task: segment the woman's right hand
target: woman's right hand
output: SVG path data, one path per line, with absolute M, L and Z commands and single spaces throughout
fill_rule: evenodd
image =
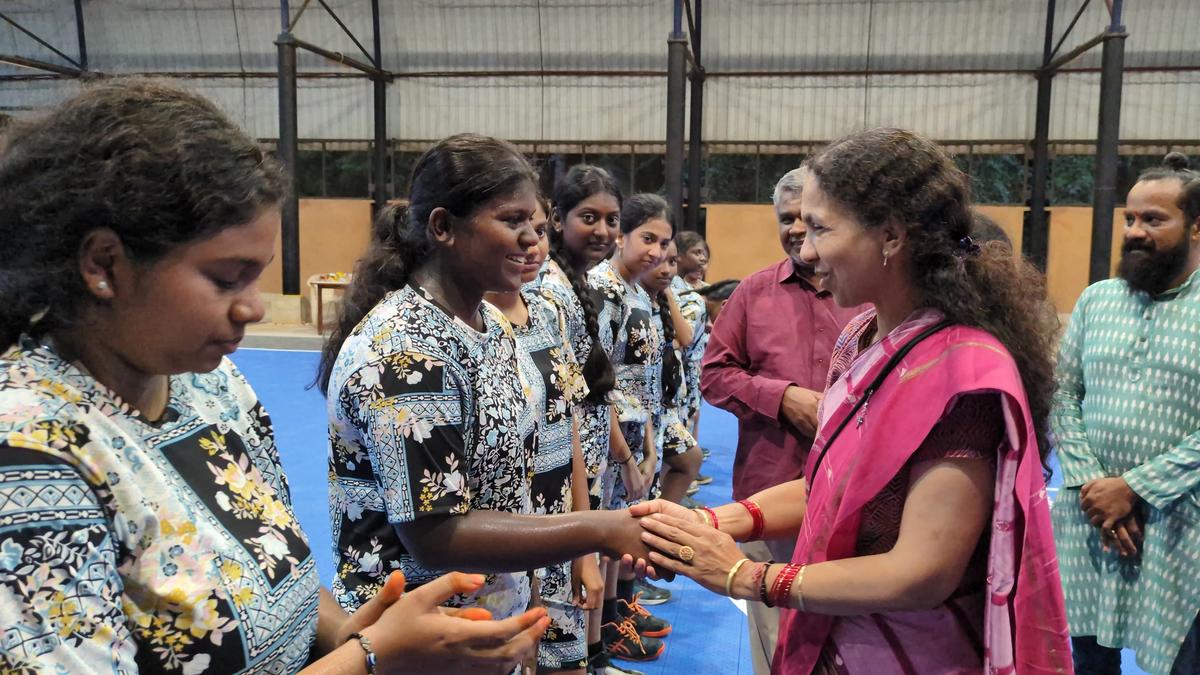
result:
M 368 639 L 377 657 L 377 672 L 397 675 L 436 674 L 505 674 L 533 654 L 550 621 L 544 608 L 532 609 L 521 615 L 500 621 L 491 621 L 490 613 L 480 608 L 448 609 L 439 606 L 457 594 L 474 592 L 485 582 L 482 576 L 450 573 L 406 594 L 385 610 L 375 623 L 360 632 Z

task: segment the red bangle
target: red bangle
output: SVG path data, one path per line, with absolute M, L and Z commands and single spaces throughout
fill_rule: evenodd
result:
M 796 577 L 803 566 L 796 564 L 788 564 L 784 568 L 777 576 L 772 587 L 770 595 L 774 605 L 778 607 L 790 607 L 790 591 Z
M 737 502 L 747 509 L 752 519 L 752 529 L 746 541 L 757 541 L 761 539 L 765 528 L 765 523 L 763 514 L 761 508 L 753 501 L 749 499 L 744 499 Z
M 711 520 L 711 525 L 713 529 L 719 529 L 719 525 L 717 516 L 714 510 L 706 506 L 698 507 L 707 514 Z

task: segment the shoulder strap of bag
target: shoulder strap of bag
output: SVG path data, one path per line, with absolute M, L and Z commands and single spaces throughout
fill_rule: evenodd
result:
M 853 407 L 833 431 L 824 444 L 808 478 L 810 486 L 814 477 L 828 450 L 850 421 L 865 404 L 876 390 L 880 387 L 887 376 L 911 350 L 917 346 L 920 342 L 952 324 L 949 320 L 943 320 L 926 329 L 907 343 L 893 355 L 855 403 Z

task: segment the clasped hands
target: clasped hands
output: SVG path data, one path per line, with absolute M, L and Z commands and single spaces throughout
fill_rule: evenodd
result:
M 622 569 L 634 571 L 639 576 L 670 580 L 678 573 L 688 577 L 712 592 L 724 594 L 730 569 L 740 560 L 745 557 L 732 537 L 708 525 L 698 513 L 677 504 L 660 499 L 633 505 L 628 510 L 641 531 L 637 534 L 642 551 L 625 553 L 621 559 Z M 748 575 L 748 570 L 739 574 Z
M 1143 517 L 1139 508 L 1140 498 L 1120 476 L 1092 480 L 1081 487 L 1081 509 L 1086 515 L 1092 525 L 1100 530 L 1103 551 L 1116 550 L 1121 557 L 1137 556 L 1143 540 Z

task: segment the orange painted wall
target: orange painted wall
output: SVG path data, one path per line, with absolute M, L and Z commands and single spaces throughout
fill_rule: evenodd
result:
M 707 280 L 712 281 L 733 278 L 740 279 L 784 258 L 779 236 L 779 226 L 772 206 L 751 204 L 709 204 L 705 206 L 707 228 L 706 237 L 711 254 Z
M 783 257 L 772 205 L 712 204 L 706 207 L 707 238 L 712 252 L 708 279 L 742 278 L 779 260 Z M 1048 294 L 1060 313 L 1070 313 L 1078 297 L 1087 285 L 1090 254 L 1092 208 L 1086 207 L 1051 207 L 1047 280 Z M 1018 251 L 1021 245 L 1025 206 L 979 206 L 979 210 L 995 220 L 1009 235 Z M 1123 215 L 1118 209 L 1114 214 L 1112 267 L 1114 271 L 1119 254 L 1123 228 Z
M 311 275 L 334 272 L 351 272 L 355 262 L 366 250 L 370 236 L 371 201 L 358 199 L 301 199 L 299 211 L 300 221 L 300 279 L 302 293 L 307 293 L 306 281 Z M 264 272 L 260 288 L 264 293 L 282 293 L 282 268 L 278 243 L 276 258 Z
M 350 272 L 369 242 L 371 204 L 369 200 L 349 199 L 301 199 L 300 204 L 300 261 L 302 286 L 311 275 L 329 272 Z M 708 204 L 706 208 L 707 236 L 712 254 L 708 279 L 742 278 L 783 258 L 773 206 L 757 204 Z M 1091 209 L 1087 207 L 1052 207 L 1048 251 L 1047 291 L 1059 312 L 1070 313 L 1079 295 L 1087 285 L 1091 232 Z M 1025 206 L 979 206 L 980 210 L 997 222 L 1020 248 Z M 281 293 L 281 263 L 278 255 L 264 273 L 261 289 L 269 293 Z M 1118 209 L 1114 214 L 1113 241 L 1113 271 L 1119 255 L 1123 226 L 1123 214 Z

